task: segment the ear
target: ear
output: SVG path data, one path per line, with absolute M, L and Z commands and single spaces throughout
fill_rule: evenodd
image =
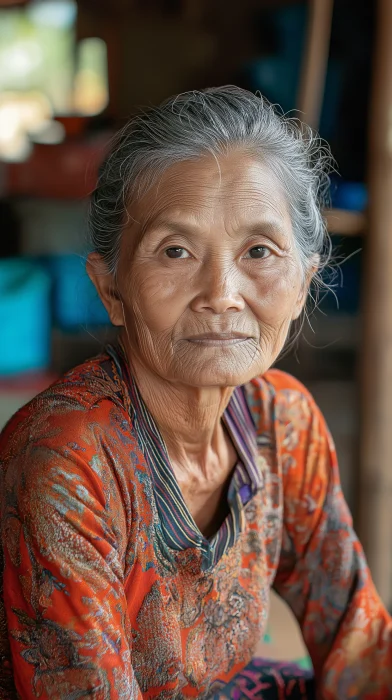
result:
M 312 260 L 308 268 L 300 290 L 299 294 L 292 318 L 293 321 L 298 319 L 303 310 L 305 306 L 308 295 L 311 282 L 319 268 L 320 257 L 315 255 Z
M 86 271 L 97 290 L 99 296 L 107 311 L 111 321 L 114 326 L 124 326 L 124 321 L 122 304 L 117 290 L 113 276 L 108 270 L 106 264 L 100 254 L 95 252 L 88 255 L 86 266 Z

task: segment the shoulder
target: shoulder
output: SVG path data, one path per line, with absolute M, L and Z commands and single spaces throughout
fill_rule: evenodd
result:
M 255 392 L 261 392 L 261 394 L 267 390 L 271 394 L 278 399 L 282 396 L 286 396 L 290 394 L 299 399 L 303 398 L 311 403 L 314 402 L 313 398 L 307 388 L 297 379 L 293 376 L 280 370 L 275 369 L 271 369 L 264 374 L 252 380 L 249 384 L 253 387 Z
M 2 431 L 1 436 L 14 431 L 18 426 L 26 421 L 33 421 L 37 427 L 43 415 L 57 422 L 67 424 L 73 415 L 76 421 L 82 420 L 82 415 L 97 409 L 103 411 L 111 404 L 121 407 L 126 403 L 126 390 L 122 381 L 116 372 L 108 355 L 102 354 L 71 369 L 46 389 L 37 395 L 13 416 Z
M 335 447 L 324 418 L 311 394 L 300 381 L 285 373 L 277 370 L 271 370 L 264 375 L 253 380 L 246 388 L 250 410 L 253 414 L 257 433 L 257 441 L 260 448 L 269 450 L 269 458 L 277 460 L 284 487 L 285 499 L 292 504 L 296 503 L 301 493 L 308 493 L 307 498 L 316 493 L 324 494 L 331 479 L 337 484 L 339 480 Z
M 0 511 L 4 519 L 4 511 L 13 503 L 17 507 L 21 518 L 29 517 L 39 501 L 47 512 L 57 512 L 56 517 L 81 521 L 86 515 L 92 522 L 97 518 L 108 524 L 121 523 L 120 532 L 125 532 L 125 512 L 130 513 L 130 485 L 134 469 L 140 464 L 142 457 L 135 438 L 120 379 L 105 369 L 106 355 L 80 365 L 68 372 L 57 382 L 20 410 L 8 423 L 0 436 Z
M 304 396 L 311 400 L 311 395 L 304 385 L 295 377 L 283 371 L 275 369 L 271 369 L 264 374 L 261 378 L 257 378 L 253 381 L 257 384 L 260 380 L 265 382 L 273 388 L 276 394 L 280 392 L 293 392 L 300 396 Z
M 74 368 L 20 409 L 9 421 L 0 435 L 0 462 L 3 472 L 11 461 L 15 471 L 25 470 L 24 464 L 28 464 L 27 456 L 38 450 L 67 459 L 89 462 L 94 455 L 105 452 L 105 444 L 114 440 L 121 446 L 121 432 L 129 435 L 132 427 L 127 406 L 126 390 L 121 379 L 110 366 L 111 362 L 109 356 L 101 355 Z
M 320 412 L 310 392 L 300 381 L 283 371 L 273 369 L 256 378 L 244 386 L 248 404 L 254 419 L 257 428 L 273 423 L 298 422 L 299 419 L 303 426 L 305 421 L 311 422 L 316 418 L 320 418 Z
M 245 388 L 248 404 L 256 427 L 257 441 L 259 445 L 269 445 L 271 450 L 279 457 L 283 470 L 283 475 L 288 474 L 297 478 L 303 469 L 311 473 L 316 468 L 327 475 L 331 464 L 336 462 L 335 446 L 323 415 L 308 389 L 299 381 L 290 375 L 278 370 L 270 370 L 262 376 L 254 379 Z M 296 470 L 287 468 L 296 464 Z
M 103 353 L 71 369 L 47 389 L 36 397 L 35 403 L 50 405 L 54 408 L 58 405 L 62 407 L 67 404 L 86 409 L 92 408 L 101 402 L 108 401 L 120 405 L 126 404 L 126 388 L 114 362 L 108 354 Z

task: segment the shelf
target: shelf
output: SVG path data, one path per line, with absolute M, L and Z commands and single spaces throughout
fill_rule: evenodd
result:
M 20 163 L 9 163 L 5 165 L 5 191 L 8 196 L 24 196 L 40 198 L 70 200 L 80 200 L 89 196 L 95 187 L 98 169 L 107 148 L 108 134 L 102 134 L 95 138 L 69 140 L 57 145 L 46 145 L 36 144 L 30 157 L 27 161 Z
M 327 209 L 324 213 L 326 220 L 329 233 L 347 236 L 354 236 L 363 235 L 366 231 L 366 226 L 367 222 L 365 213 L 338 209 Z
M 338 311 L 336 312 L 324 313 L 320 311 L 316 311 L 310 318 L 310 324 L 305 324 L 300 341 L 310 349 L 334 352 L 335 351 L 345 349 L 359 349 L 361 326 L 360 314 L 349 314 Z

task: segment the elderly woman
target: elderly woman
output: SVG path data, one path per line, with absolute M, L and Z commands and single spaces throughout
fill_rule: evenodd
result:
M 281 116 L 261 98 L 241 90 L 227 87 L 180 95 L 132 119 L 117 138 L 103 166 L 91 205 L 92 251 L 87 268 L 114 325 L 119 327 L 118 345 L 74 369 L 16 414 L 1 437 L 2 493 L 3 608 L 0 640 L 2 698 L 99 699 L 253 697 L 381 700 L 392 696 L 392 624 L 376 593 L 340 487 L 334 447 L 319 409 L 299 381 L 271 368 L 304 308 L 310 283 L 322 266 L 326 235 L 319 208 L 326 181 L 323 153 L 305 130 Z M 254 657 L 266 625 L 271 587 L 287 601 L 298 620 L 313 663 L 315 691 L 308 675 Z

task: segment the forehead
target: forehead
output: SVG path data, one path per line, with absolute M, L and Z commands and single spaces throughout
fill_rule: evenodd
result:
M 281 184 L 272 170 L 268 165 L 245 153 L 235 151 L 217 159 L 209 155 L 193 161 L 186 161 L 170 166 L 141 199 L 130 206 L 130 214 L 145 230 L 155 223 L 171 215 L 185 219 L 200 220 L 213 217 L 222 217 L 238 220 L 253 218 L 265 214 L 271 215 L 282 223 L 289 223 L 287 200 Z

